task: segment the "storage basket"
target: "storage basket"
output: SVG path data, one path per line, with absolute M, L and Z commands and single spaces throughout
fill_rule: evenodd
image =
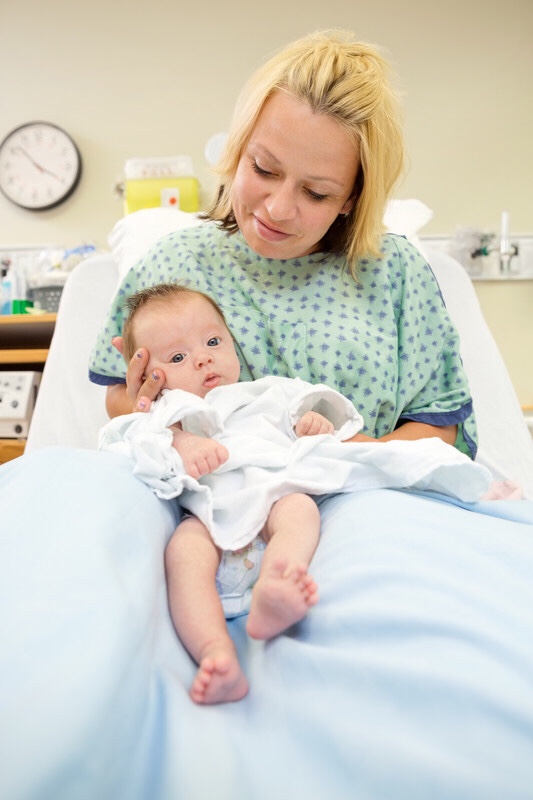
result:
M 29 299 L 34 302 L 34 306 L 50 313 L 57 312 L 61 295 L 63 289 L 63 285 L 52 285 L 48 286 L 42 286 L 30 288 L 28 291 Z

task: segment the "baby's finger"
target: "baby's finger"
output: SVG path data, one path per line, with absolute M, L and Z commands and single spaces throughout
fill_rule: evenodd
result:
M 295 432 L 297 436 L 301 437 L 309 435 L 312 418 L 307 411 L 307 413 L 303 415 L 297 423 L 295 427 Z
M 216 450 L 216 454 L 218 461 L 218 466 L 224 463 L 228 460 L 229 456 L 229 452 L 224 445 L 219 444 Z

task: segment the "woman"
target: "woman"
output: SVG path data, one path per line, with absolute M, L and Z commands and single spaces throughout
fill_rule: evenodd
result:
M 91 372 L 94 381 L 109 385 L 107 406 L 110 417 L 147 407 L 157 395 L 165 377 L 158 369 L 144 379 L 148 353 L 141 349 L 131 361 L 124 384 L 122 359 L 109 353 L 109 342 L 121 333 L 126 296 L 155 282 L 178 280 L 212 295 L 221 306 L 240 348 L 241 379 L 248 380 L 271 374 L 298 376 L 313 383 L 325 382 L 352 400 L 365 420 L 365 430 L 354 439 L 413 439 L 436 436 L 474 457 L 476 436 L 471 399 L 459 355 L 458 340 L 430 270 L 416 250 L 397 236 L 382 237 L 384 206 L 403 166 L 403 149 L 398 105 L 387 78 L 387 65 L 375 48 L 329 34 L 315 34 L 291 45 L 254 74 L 239 99 L 225 152 L 219 165 L 219 189 L 203 226 L 173 234 L 159 243 L 126 277 L 92 357 Z

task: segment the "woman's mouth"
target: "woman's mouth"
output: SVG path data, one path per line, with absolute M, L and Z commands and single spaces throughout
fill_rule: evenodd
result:
M 259 236 L 265 240 L 271 242 L 277 242 L 282 241 L 290 237 L 292 234 L 286 232 L 270 226 L 258 217 L 254 215 L 253 217 L 256 230 Z

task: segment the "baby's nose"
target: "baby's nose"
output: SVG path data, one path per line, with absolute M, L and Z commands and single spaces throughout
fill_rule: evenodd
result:
M 197 353 L 196 358 L 196 363 L 198 367 L 204 366 L 204 365 L 212 362 L 212 353 L 207 348 Z

